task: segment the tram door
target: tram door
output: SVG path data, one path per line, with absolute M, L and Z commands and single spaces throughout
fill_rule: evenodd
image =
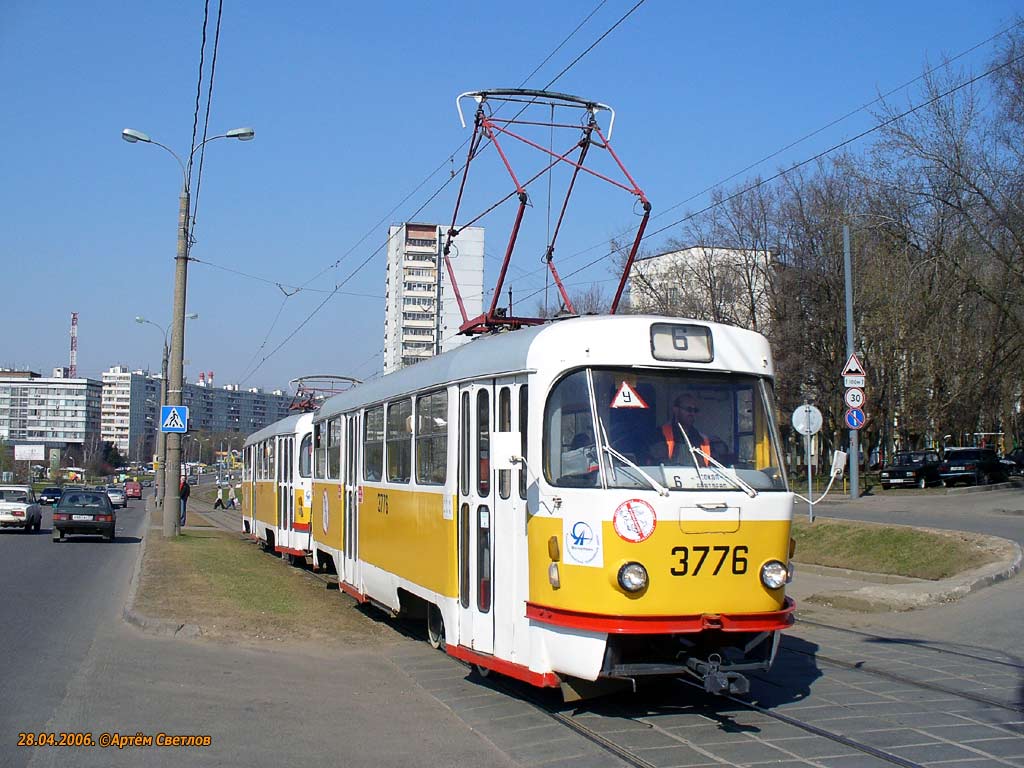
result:
M 479 652 L 489 654 L 494 652 L 493 576 L 494 572 L 494 486 L 490 460 L 490 437 L 494 423 L 494 386 L 490 382 L 483 384 L 475 383 L 460 387 L 459 493 L 458 536 L 459 547 L 460 617 L 459 642 Z
M 277 467 L 278 527 L 277 546 L 291 546 L 290 535 L 291 525 L 294 514 L 294 437 L 279 438 L 279 446 Z
M 358 573 L 358 515 L 359 499 L 358 470 L 358 448 L 360 442 L 359 418 L 358 413 L 345 417 L 345 434 L 343 462 L 344 506 L 343 557 L 343 571 L 341 575 L 344 581 L 360 589 L 361 585 L 357 583 Z

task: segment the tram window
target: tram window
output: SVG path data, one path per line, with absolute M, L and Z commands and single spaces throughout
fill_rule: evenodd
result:
M 489 447 L 490 427 L 490 414 L 489 391 L 485 389 L 480 389 L 477 394 L 477 447 L 478 493 L 482 496 L 489 495 L 490 483 Z
M 387 446 L 387 478 L 388 482 L 408 483 L 411 475 L 412 408 L 411 400 L 405 399 L 388 405 L 386 438 Z
M 442 485 L 446 482 L 448 414 L 448 392 L 443 390 L 417 398 L 416 405 L 417 422 L 416 433 L 416 481 L 421 484 Z
M 470 451 L 470 396 L 468 392 L 463 392 L 461 399 L 460 416 L 460 449 L 459 453 L 460 469 L 460 489 L 463 496 L 468 495 L 470 491 Z
M 460 603 L 463 608 L 469 608 L 469 555 L 470 509 L 468 504 L 464 503 L 460 506 L 459 519 L 459 552 L 460 574 Z
M 524 460 L 518 471 L 519 477 L 519 493 L 521 499 L 526 500 L 528 479 L 526 468 L 527 464 L 527 436 L 528 414 L 528 385 L 522 385 L 519 389 L 519 429 L 521 437 L 521 455 Z
M 275 465 L 275 439 L 271 439 L 266 442 L 267 474 L 265 479 L 276 480 Z
M 341 416 L 328 420 L 327 473 L 327 479 L 340 479 L 340 459 L 342 427 L 341 420 Z
M 499 392 L 497 422 L 497 429 L 501 432 L 511 432 L 511 392 L 508 386 L 500 388 Z M 498 470 L 498 486 L 499 494 L 502 499 L 508 499 L 511 494 L 511 469 Z
M 315 476 L 318 480 L 326 478 L 327 451 L 326 438 L 327 422 L 320 422 L 314 425 L 313 442 L 313 448 L 315 456 Z
M 299 460 L 298 473 L 300 477 L 305 478 L 311 477 L 312 463 L 312 445 L 313 437 L 312 433 L 308 433 L 302 437 L 299 452 Z
M 383 405 L 366 410 L 364 421 L 364 449 L 363 454 L 364 458 L 363 475 L 365 481 L 380 481 L 382 476 L 384 427 L 384 412 Z
M 491 518 L 489 508 L 485 505 L 477 508 L 477 573 L 478 577 L 477 606 L 479 611 L 485 613 L 489 612 L 491 605 Z

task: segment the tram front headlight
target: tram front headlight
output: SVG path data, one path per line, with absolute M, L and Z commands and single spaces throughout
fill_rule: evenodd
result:
M 645 567 L 641 564 L 637 562 L 630 562 L 625 564 L 619 569 L 617 579 L 621 588 L 627 592 L 632 593 L 637 593 L 643 591 L 648 585 L 648 573 Z
M 789 570 L 785 564 L 776 560 L 772 560 L 763 564 L 761 570 L 761 579 L 763 584 L 770 589 L 779 589 L 787 583 L 789 575 Z

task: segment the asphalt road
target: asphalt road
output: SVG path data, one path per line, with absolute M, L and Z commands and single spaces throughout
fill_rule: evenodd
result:
M 144 503 L 133 499 L 127 508 L 117 511 L 116 540 L 111 544 L 97 537 L 75 537 L 56 544 L 51 541 L 52 508 L 44 508 L 41 532 L 29 535 L 15 530 L 0 530 L 0 646 L 3 650 L 3 672 L 0 676 L 0 766 L 26 766 L 33 752 L 16 746 L 19 732 L 48 730 L 53 715 L 65 697 L 70 680 L 89 654 L 100 627 L 120 620 L 123 603 L 137 557 L 144 514 Z
M 1022 575 L 985 588 L 950 604 L 903 613 L 855 614 L 849 620 L 852 626 L 889 635 L 907 636 L 967 647 L 980 654 L 990 651 L 1024 661 L 1024 655 L 1021 651 L 1022 617 L 1024 613 L 1024 589 L 1021 585 Z M 1024 546 L 1024 488 L 1013 487 L 1005 489 L 946 494 L 944 489 L 896 491 L 853 501 L 823 502 L 816 507 L 817 516 L 975 532 L 1006 538 Z

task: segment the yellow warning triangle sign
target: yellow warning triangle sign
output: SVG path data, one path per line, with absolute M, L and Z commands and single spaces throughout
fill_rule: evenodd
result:
M 843 370 L 841 375 L 845 376 L 850 375 L 866 375 L 865 369 L 855 354 L 851 354 Z

